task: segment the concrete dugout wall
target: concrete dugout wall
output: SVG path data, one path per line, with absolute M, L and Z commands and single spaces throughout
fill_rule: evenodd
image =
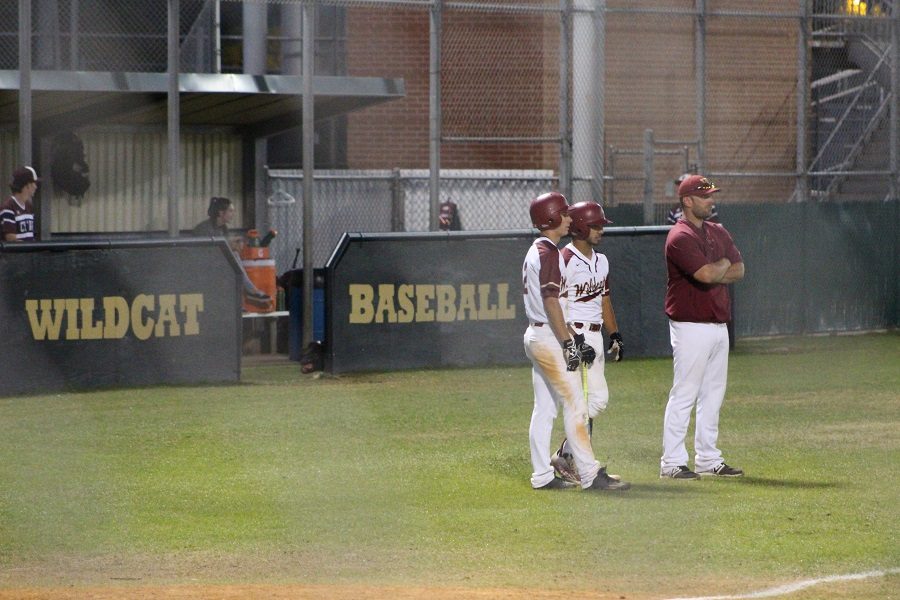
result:
M 333 373 L 430 367 L 526 364 L 522 340 L 527 323 L 522 300 L 522 262 L 536 234 L 531 230 L 503 232 L 345 234 L 327 263 L 326 302 L 327 369 Z M 662 256 L 667 227 L 608 228 L 599 248 L 610 259 L 613 303 L 629 356 L 663 356 L 669 352 L 668 331 L 662 310 L 665 287 L 665 267 Z
M 7 244 L 0 245 L 0 320 L 3 324 L 0 351 L 5 366 L 0 395 L 119 386 L 207 382 L 236 382 L 240 375 L 240 283 L 238 266 L 224 241 L 188 240 Z

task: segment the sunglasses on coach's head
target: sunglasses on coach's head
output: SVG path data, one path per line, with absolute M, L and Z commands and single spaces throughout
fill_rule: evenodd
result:
M 703 191 L 707 190 L 712 189 L 715 187 L 713 183 L 707 180 L 705 180 L 695 187 L 696 191 Z

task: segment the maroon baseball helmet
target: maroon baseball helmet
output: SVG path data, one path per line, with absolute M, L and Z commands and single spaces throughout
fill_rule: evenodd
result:
M 587 239 L 590 233 L 590 228 L 593 226 L 600 227 L 612 223 L 612 221 L 606 218 L 602 207 L 597 203 L 593 201 L 587 201 L 574 204 L 569 209 L 569 215 L 572 219 L 569 230 L 570 235 L 576 239 Z
M 568 202 L 564 196 L 557 192 L 550 192 L 541 195 L 533 200 L 530 206 L 530 216 L 533 224 L 537 229 L 542 231 L 558 227 L 562 221 L 562 215 L 569 210 Z

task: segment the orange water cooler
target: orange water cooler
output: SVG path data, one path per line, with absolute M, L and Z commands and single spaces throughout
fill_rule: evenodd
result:
M 240 253 L 241 263 L 249 278 L 258 289 L 269 296 L 272 300 L 267 307 L 261 307 L 249 304 L 245 299 L 243 302 L 243 310 L 247 312 L 266 313 L 274 310 L 277 293 L 276 272 L 275 261 L 271 257 L 268 245 L 261 246 L 257 230 L 248 230 L 247 239 Z M 270 231 L 270 235 L 266 236 L 268 241 L 274 233 Z

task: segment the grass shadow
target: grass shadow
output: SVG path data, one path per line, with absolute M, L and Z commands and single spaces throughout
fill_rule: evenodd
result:
M 624 491 L 607 491 L 601 492 L 604 496 L 622 498 L 657 498 L 666 496 L 675 497 L 681 497 L 704 492 L 702 485 L 697 482 L 676 482 L 662 481 L 658 483 L 632 483 L 631 488 Z
M 746 476 L 735 480 L 747 485 L 777 488 L 781 487 L 788 489 L 827 489 L 841 487 L 837 482 L 809 481 L 786 479 L 781 479 L 757 477 Z

